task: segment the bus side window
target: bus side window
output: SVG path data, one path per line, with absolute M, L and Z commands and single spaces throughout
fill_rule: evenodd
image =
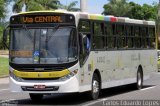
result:
M 124 24 L 117 24 L 116 27 L 116 35 L 118 39 L 118 43 L 117 41 L 118 45 L 118 48 L 122 49 L 122 48 L 126 47 L 125 40 L 126 40 L 124 34 L 125 36 L 124 31 Z
M 93 25 L 93 45 L 92 45 L 94 49 L 104 49 L 105 47 L 105 41 L 104 28 L 104 23 L 100 22 L 94 22 Z
M 140 27 L 139 26 L 135 26 L 135 40 L 136 48 L 141 48 L 141 36 Z
M 155 43 L 155 28 L 153 27 L 149 27 L 149 39 L 148 37 L 149 41 L 150 48 L 155 48 L 156 44 Z
M 106 36 L 112 35 L 111 34 L 111 26 L 107 23 L 105 23 L 105 28 L 104 26 Z
M 130 48 L 130 49 L 134 48 L 134 37 L 133 26 L 131 25 L 126 24 L 125 26 L 126 30 L 126 35 L 125 33 L 126 39 L 126 48 Z
M 90 27 L 90 22 L 86 20 L 80 20 L 78 28 L 79 32 L 91 33 L 90 32 L 91 28 Z
M 147 27 L 143 26 L 145 27 L 142 27 L 142 33 L 141 31 L 142 36 L 141 34 L 141 39 L 142 45 L 141 43 L 142 48 L 147 48 L 148 47 L 147 44 L 147 36 L 148 32 Z

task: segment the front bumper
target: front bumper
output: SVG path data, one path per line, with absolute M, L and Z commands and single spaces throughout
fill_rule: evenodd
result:
M 11 76 L 10 79 L 10 88 L 11 92 L 19 92 L 34 93 L 44 93 L 42 94 L 49 93 L 66 93 L 79 92 L 79 83 L 77 75 L 76 75 L 72 77 L 71 78 L 64 81 L 60 81 L 48 80 L 28 80 L 23 82 L 19 82 L 14 79 Z M 45 88 L 47 89 L 34 89 L 35 84 L 36 85 L 45 85 Z M 30 89 L 25 89 L 27 88 L 32 88 Z M 49 89 L 49 88 L 53 88 L 54 89 Z

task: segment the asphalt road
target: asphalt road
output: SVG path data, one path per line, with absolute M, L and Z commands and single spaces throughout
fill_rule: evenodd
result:
M 102 93 L 99 99 L 97 100 L 91 100 L 87 97 L 87 93 L 77 94 L 61 94 L 46 96 L 44 97 L 43 101 L 39 101 L 38 103 L 35 103 L 31 101 L 28 94 L 22 93 L 12 93 L 9 91 L 8 78 L 0 79 L 0 105 L 5 106 L 22 106 L 22 105 L 26 106 L 45 105 L 45 106 L 52 105 L 71 105 L 90 106 L 116 106 L 120 105 L 125 106 L 143 106 L 156 106 L 160 105 L 160 73 L 156 73 L 151 75 L 151 78 L 145 81 L 144 82 L 144 86 L 142 90 L 135 90 L 133 85 L 131 85 L 116 87 L 103 90 L 102 89 Z M 131 104 L 126 104 L 129 103 Z

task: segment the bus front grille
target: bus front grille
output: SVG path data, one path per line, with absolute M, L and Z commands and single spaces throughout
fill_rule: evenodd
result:
M 39 71 L 44 72 L 57 71 L 61 71 L 67 68 L 63 67 L 53 67 L 51 68 L 20 68 L 17 70 L 30 72 L 35 72 Z
M 59 86 L 52 86 L 46 87 L 43 89 L 37 89 L 31 86 L 21 86 L 22 90 L 25 91 L 57 91 L 59 88 Z

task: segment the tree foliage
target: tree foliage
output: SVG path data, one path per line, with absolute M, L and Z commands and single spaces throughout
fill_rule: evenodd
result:
M 5 17 L 5 13 L 6 11 L 5 7 L 6 3 L 5 0 L 0 0 L 0 19 Z
M 14 0 L 15 3 L 14 3 L 12 11 L 16 13 L 21 12 L 24 7 L 25 11 L 32 11 L 47 10 L 52 10 L 60 8 L 63 9 L 70 11 L 80 11 L 80 9 L 75 7 L 77 5 L 78 1 L 74 1 L 69 4 L 70 5 L 65 5 L 61 4 L 59 0 Z
M 76 8 L 75 6 L 77 5 L 78 1 L 75 1 L 71 2 L 69 5 L 65 5 L 61 4 L 60 3 L 59 8 L 64 9 L 68 11 L 80 11 L 80 8 Z
M 127 0 L 109 0 L 109 3 L 104 5 L 104 10 L 103 14 L 108 15 L 112 15 L 122 17 L 127 17 L 136 19 L 145 20 L 155 20 L 157 16 L 156 17 L 157 11 L 157 6 L 156 4 L 152 5 L 145 4 L 141 5 L 137 4 L 133 2 L 129 2 L 128 4 Z
M 105 4 L 103 8 L 104 8 L 104 10 L 103 14 L 108 15 L 112 15 L 120 17 L 125 17 L 129 14 L 128 13 L 131 9 L 130 5 L 127 3 L 127 0 L 107 0 L 110 2 L 107 4 Z
M 2 33 L 3 35 L 3 28 L 4 27 L 0 26 L 0 49 L 3 49 L 4 48 L 3 43 L 3 38 L 1 37 L 3 37 Z
M 15 3 L 14 3 L 12 11 L 15 12 L 21 12 L 24 7 L 25 9 L 25 11 L 31 11 L 46 10 L 57 9 L 58 7 L 59 2 L 60 4 L 59 0 L 15 0 Z
M 59 0 L 35 0 L 37 4 L 39 4 L 41 8 L 42 6 L 42 10 L 52 10 L 57 9 L 59 4 L 60 4 Z
M 0 49 L 3 49 L 3 42 L 2 37 L 3 35 L 4 23 L 2 19 L 4 19 L 6 15 L 6 6 L 9 1 L 10 0 L 0 0 Z
M 156 10 L 157 6 L 155 6 L 157 5 L 153 6 L 147 4 L 143 4 L 143 6 L 139 5 L 140 4 L 136 4 L 133 2 L 128 3 L 131 4 L 129 5 L 133 7 L 132 8 L 128 15 L 128 17 L 136 19 L 147 20 L 155 20 L 157 16 L 156 17 L 157 12 L 157 8 Z

